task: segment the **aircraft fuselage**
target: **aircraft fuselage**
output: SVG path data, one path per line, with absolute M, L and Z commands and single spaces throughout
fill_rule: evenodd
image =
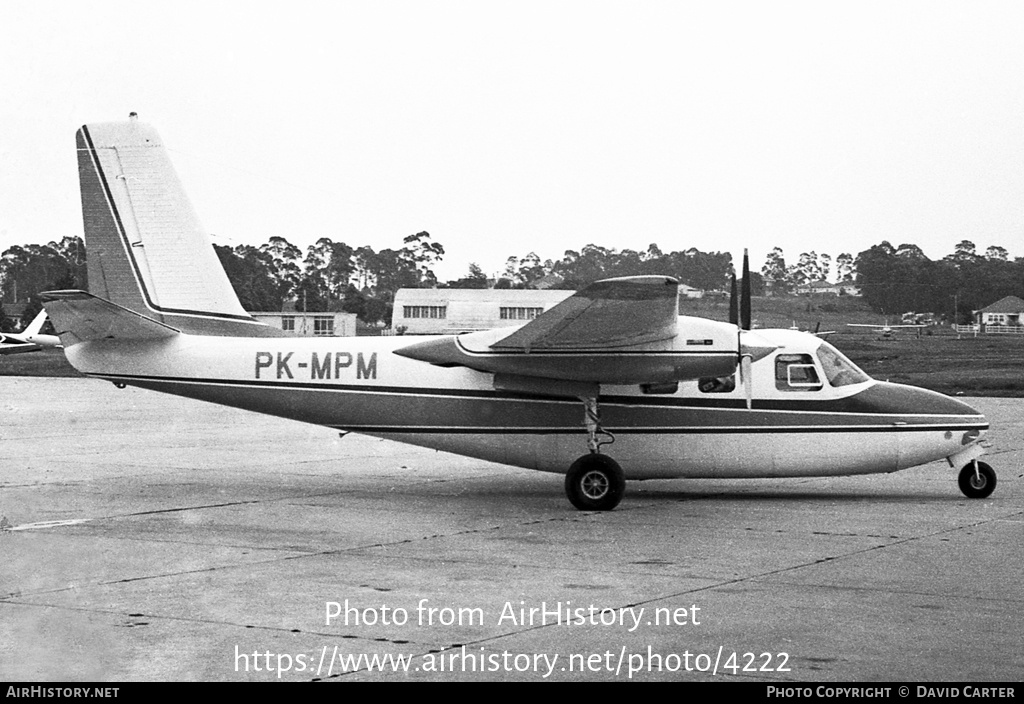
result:
M 560 474 L 587 449 L 580 399 L 496 390 L 492 374 L 463 367 L 442 368 L 393 353 L 423 338 L 234 338 L 182 335 L 131 343 L 95 339 L 66 349 L 71 364 L 87 374 L 126 384 L 523 467 Z M 601 386 L 599 399 L 602 428 L 616 438 L 609 450 L 620 463 L 627 479 L 690 477 L 740 478 L 844 475 L 893 471 L 952 456 L 972 456 L 988 424 L 984 416 L 960 401 L 922 389 L 839 375 L 815 354 L 822 341 L 812 335 L 785 330 L 762 330 L 757 332 L 780 348 L 752 365 L 752 407 L 748 410 L 743 386 L 722 378 L 682 381 L 675 393 L 645 395 L 637 385 Z

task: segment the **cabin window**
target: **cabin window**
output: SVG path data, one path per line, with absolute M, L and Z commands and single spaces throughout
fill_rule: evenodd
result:
M 735 375 L 721 377 L 706 377 L 698 379 L 698 389 L 703 393 L 726 393 L 735 390 Z
M 447 306 L 403 306 L 403 317 L 408 319 L 415 318 L 438 319 L 446 319 Z
M 870 377 L 828 343 L 824 343 L 815 351 L 826 378 L 833 387 L 839 387 L 868 381 Z
M 776 388 L 785 391 L 813 391 L 820 390 L 823 386 L 818 376 L 816 368 L 810 355 L 806 354 L 781 354 L 776 357 L 775 365 L 776 373 Z
M 539 307 L 508 307 L 502 306 L 500 309 L 500 319 L 505 320 L 531 320 L 537 317 L 543 312 L 543 308 Z

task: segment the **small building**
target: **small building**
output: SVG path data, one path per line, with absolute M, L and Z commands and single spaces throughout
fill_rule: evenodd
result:
M 704 291 L 682 283 L 678 284 L 678 291 L 680 298 L 693 299 L 701 299 L 704 295 Z
M 403 288 L 395 294 L 391 328 L 397 332 L 407 334 L 452 334 L 518 325 L 528 322 L 573 294 L 571 290 L 467 289 L 425 289 Z
M 1024 300 L 1016 296 L 1011 295 L 1003 298 L 982 309 L 973 312 L 975 323 L 987 326 L 1008 326 L 1012 327 L 1024 325 Z
M 356 314 L 343 312 L 315 312 L 279 311 L 277 312 L 250 312 L 251 316 L 262 323 L 278 328 L 292 335 L 299 337 L 326 336 L 351 337 L 356 336 Z
M 838 296 L 842 295 L 855 296 L 860 296 L 860 289 L 855 285 L 849 282 L 841 283 L 831 283 L 824 281 L 816 281 L 794 287 L 794 292 L 799 295 L 827 295 Z

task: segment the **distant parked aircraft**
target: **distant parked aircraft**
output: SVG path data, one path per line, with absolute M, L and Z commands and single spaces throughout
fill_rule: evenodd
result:
M 33 352 L 48 347 L 61 347 L 60 339 L 55 335 L 40 334 L 41 329 L 47 319 L 46 311 L 42 310 L 28 326 L 20 333 L 0 333 L 0 355 Z
M 882 339 L 892 339 L 895 335 L 897 329 L 918 328 L 922 328 L 927 326 L 919 324 L 895 325 L 889 325 L 887 321 L 884 325 L 860 324 L 846 324 L 850 327 L 861 327 L 872 328 L 878 331 L 881 335 Z
M 795 321 L 793 321 L 793 325 L 789 329 L 791 330 L 809 333 L 819 337 L 823 337 L 837 333 L 833 330 L 823 331 L 819 330 L 821 325 L 820 321 L 816 324 L 814 330 L 804 330 L 799 327 Z

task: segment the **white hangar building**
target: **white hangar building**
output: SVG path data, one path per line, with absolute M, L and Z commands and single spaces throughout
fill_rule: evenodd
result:
M 273 327 L 278 328 L 291 335 L 303 337 L 314 336 L 341 336 L 345 337 L 356 336 L 356 314 L 341 312 L 306 313 L 293 311 L 280 311 L 276 312 L 250 312 L 251 316 L 257 320 Z
M 392 330 L 406 334 L 454 334 L 523 324 L 572 295 L 575 291 L 565 290 L 470 289 L 425 289 L 403 288 L 396 293 L 393 307 Z

